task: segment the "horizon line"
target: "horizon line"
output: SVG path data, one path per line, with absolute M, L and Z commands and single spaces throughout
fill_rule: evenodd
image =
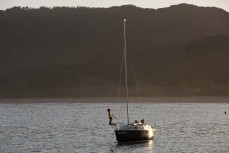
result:
M 8 11 L 6 10 L 11 9 L 16 7 L 25 8 L 34 9 L 38 9 L 42 8 L 42 7 L 51 9 L 56 8 L 91 8 L 95 9 L 98 8 L 103 9 L 107 9 L 115 7 L 132 6 L 137 7 L 135 8 L 148 9 L 157 10 L 162 9 L 169 8 L 173 6 L 186 5 L 194 6 L 202 8 L 216 8 L 224 11 L 228 13 L 229 13 L 229 9 L 228 11 L 222 8 L 214 6 L 203 6 L 194 4 L 186 3 L 179 3 L 171 5 L 168 6 L 155 8 L 149 7 L 143 7 L 132 4 L 117 5 L 105 7 L 105 6 L 98 7 L 88 6 L 79 6 L 81 5 L 73 6 L 57 6 L 59 5 L 50 7 L 48 6 L 43 6 L 35 7 L 23 6 L 15 5 L 15 6 L 4 9 L 0 9 L 0 11 Z

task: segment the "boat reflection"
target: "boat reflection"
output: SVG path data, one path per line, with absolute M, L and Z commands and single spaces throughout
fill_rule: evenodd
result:
M 146 152 L 155 153 L 156 151 L 155 152 L 155 147 L 154 140 L 148 140 L 146 141 L 140 141 L 124 143 L 117 143 L 111 146 L 110 151 L 113 152 Z

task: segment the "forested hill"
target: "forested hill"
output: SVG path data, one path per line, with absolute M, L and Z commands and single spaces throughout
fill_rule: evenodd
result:
M 0 98 L 67 97 L 102 97 L 117 96 L 118 92 L 123 45 L 123 18 L 127 18 L 127 48 L 130 53 L 135 72 L 138 82 L 138 87 L 140 96 L 229 96 L 229 13 L 219 8 L 212 8 L 198 7 L 193 5 L 181 4 L 166 8 L 158 9 L 144 9 L 129 5 L 127 6 L 104 8 L 91 8 L 79 7 L 75 8 L 57 7 L 52 9 L 43 7 L 36 9 L 15 7 L 0 12 Z M 129 78 L 131 96 L 136 96 L 133 78 Z

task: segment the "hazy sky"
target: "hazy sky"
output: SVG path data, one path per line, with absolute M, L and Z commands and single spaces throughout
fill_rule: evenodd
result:
M 14 6 L 27 6 L 35 8 L 37 8 L 41 6 L 53 7 L 54 6 L 71 6 L 75 7 L 79 6 L 96 7 L 103 7 L 118 6 L 128 4 L 132 4 L 140 7 L 147 8 L 158 8 L 167 7 L 171 5 L 182 3 L 194 4 L 200 6 L 212 6 L 221 8 L 229 12 L 229 0 L 0 0 L 0 10 L 4 10 L 8 8 L 10 8 Z

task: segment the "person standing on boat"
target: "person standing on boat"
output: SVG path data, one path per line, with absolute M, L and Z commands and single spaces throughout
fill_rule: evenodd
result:
M 109 121 L 109 125 L 115 125 L 115 123 L 112 123 L 113 117 L 116 119 L 116 117 L 112 114 L 111 109 L 107 109 L 108 113 Z

